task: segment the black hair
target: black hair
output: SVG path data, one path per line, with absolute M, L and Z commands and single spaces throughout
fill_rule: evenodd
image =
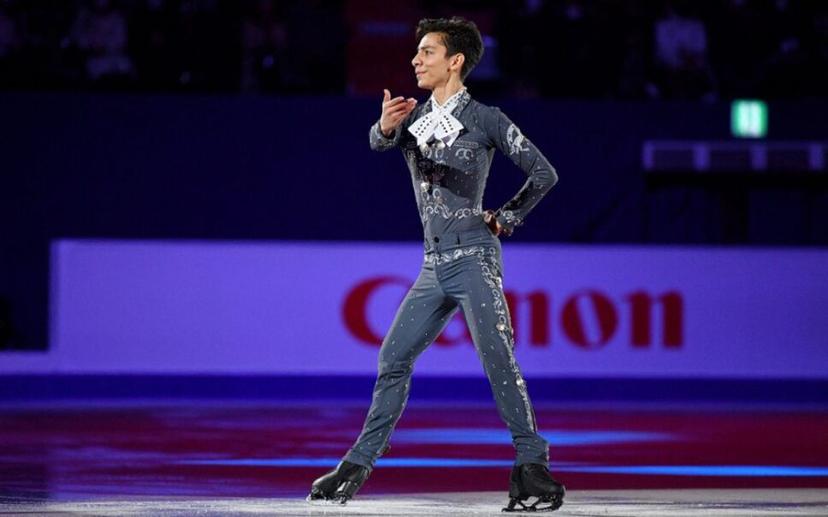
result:
M 442 33 L 443 44 L 447 47 L 446 56 L 449 57 L 461 52 L 465 58 L 461 70 L 461 80 L 465 79 L 475 66 L 479 63 L 484 51 L 482 37 L 475 23 L 464 18 L 455 16 L 449 19 L 444 18 L 432 19 L 427 18 L 419 20 L 416 31 L 416 38 L 418 42 L 428 33 Z

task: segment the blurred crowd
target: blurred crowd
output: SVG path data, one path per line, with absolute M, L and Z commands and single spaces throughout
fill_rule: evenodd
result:
M 195 91 L 373 95 L 383 87 L 410 89 L 413 84 L 409 62 L 415 49 L 414 27 L 418 18 L 461 15 L 476 21 L 484 36 L 487 54 L 467 82 L 481 92 L 511 96 L 623 99 L 710 99 L 752 96 L 768 98 L 823 97 L 828 91 L 828 2 L 821 0 L 626 0 L 621 2 L 608 0 L 424 0 L 409 2 L 361 0 L 0 0 L 0 89 L 11 90 Z
M 526 7 L 505 24 L 526 29 L 503 32 L 510 36 L 503 39 L 506 75 L 524 82 L 531 91 L 550 97 L 708 99 L 753 96 L 776 98 L 826 96 L 828 86 L 828 3 L 815 0 L 742 0 L 691 1 L 675 0 L 626 0 L 622 2 L 577 0 L 526 2 Z M 546 69 L 545 73 L 524 72 L 539 65 Z

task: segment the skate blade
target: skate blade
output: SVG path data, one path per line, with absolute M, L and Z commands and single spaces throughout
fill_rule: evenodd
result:
M 336 494 L 327 496 L 323 493 L 319 492 L 313 492 L 304 499 L 311 505 L 320 506 L 339 505 L 344 506 L 352 498 L 343 494 Z
M 332 498 L 312 498 L 309 496 L 304 499 L 309 505 L 313 506 L 317 506 L 328 507 L 333 505 L 340 506 L 345 506 L 349 500 L 347 499 L 330 497 Z
M 328 504 L 330 503 L 330 500 L 320 496 L 315 498 L 313 495 L 308 495 L 305 499 L 305 501 L 312 505 L 316 505 L 318 506 Z
M 556 495 L 537 498 L 528 498 L 521 500 L 517 498 L 511 498 L 507 506 L 503 508 L 501 512 L 518 513 L 550 512 L 556 510 L 562 506 L 563 502 L 563 497 Z M 532 503 L 528 503 L 532 499 L 536 500 Z
M 327 496 L 324 492 L 317 490 L 312 490 L 309 494 L 304 500 L 312 505 L 316 505 L 318 506 L 331 504 L 334 500 L 334 496 Z

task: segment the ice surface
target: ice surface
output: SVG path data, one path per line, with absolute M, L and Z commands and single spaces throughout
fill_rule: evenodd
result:
M 220 499 L 194 498 L 150 499 L 118 499 L 60 502 L 37 502 L 15 501 L 5 498 L 0 503 L 0 515 L 60 513 L 64 515 L 127 516 L 179 516 L 272 515 L 327 516 L 443 515 L 454 516 L 481 515 L 500 515 L 507 498 L 504 492 L 455 493 L 359 496 L 344 506 L 323 502 L 310 503 L 300 499 L 272 499 L 250 498 Z M 673 517 L 696 516 L 828 516 L 828 490 L 822 489 L 693 489 L 689 490 L 654 490 L 568 491 L 564 506 L 554 516 L 664 516 Z

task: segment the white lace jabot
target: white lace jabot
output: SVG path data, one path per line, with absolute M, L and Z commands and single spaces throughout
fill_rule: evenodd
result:
M 461 122 L 453 116 L 452 112 L 457 105 L 462 94 L 466 91 L 465 86 L 452 96 L 441 106 L 432 94 L 430 99 L 431 105 L 431 111 L 423 115 L 408 127 L 408 131 L 416 137 L 418 146 L 422 149 L 427 147 L 429 142 L 433 137 L 437 142 L 438 146 L 443 147 L 452 145 L 464 127 Z

